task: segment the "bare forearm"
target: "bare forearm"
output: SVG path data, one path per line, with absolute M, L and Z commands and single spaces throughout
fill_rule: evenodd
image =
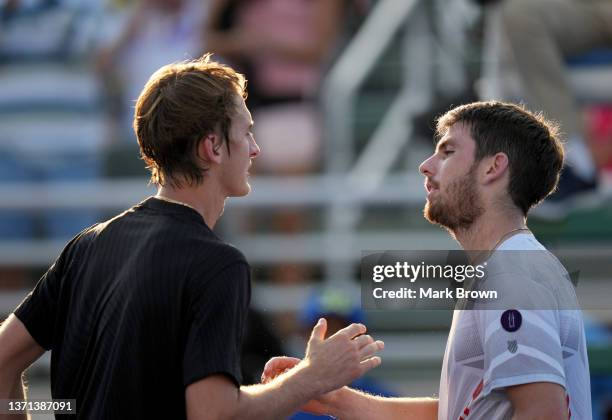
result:
M 21 373 L 16 371 L 12 371 L 7 368 L 0 367 L 0 399 L 15 398 L 23 398 L 23 392 L 21 378 Z
M 326 338 L 327 322 L 322 317 L 314 327 L 307 346 L 304 360 L 284 358 L 271 363 L 275 366 L 265 365 L 272 374 L 264 375 L 264 384 L 247 387 L 236 388 L 227 376 L 219 374 L 210 376 L 187 386 L 186 391 L 188 419 L 201 419 L 216 418 L 233 419 L 254 418 L 262 420 L 285 418 L 312 400 L 330 392 L 342 385 L 351 382 L 369 370 L 380 364 L 380 358 L 372 356 L 384 347 L 384 343 L 372 339 L 366 332 L 366 327 L 361 324 L 352 324 L 340 330 L 330 337 Z M 202 404 L 202 396 L 206 396 L 209 404 Z M 279 363 L 285 363 L 284 369 Z
M 392 420 L 396 419 L 407 420 L 437 420 L 438 400 L 431 398 L 392 398 L 373 396 L 346 387 L 336 394 L 330 405 L 331 410 L 330 414 L 341 419 L 353 419 L 358 420 L 363 419 L 382 418 Z
M 240 388 L 236 418 L 257 418 L 258 420 L 279 419 L 287 418 L 291 414 L 297 411 L 311 399 L 318 396 L 317 384 L 309 377 L 309 373 L 304 369 L 295 369 L 267 384 L 261 384 Z
M 0 399 L 25 399 L 25 394 L 22 382 L 22 372 L 26 370 L 31 364 L 43 354 L 45 350 L 36 343 L 23 324 L 13 313 L 2 324 L 0 328 Z M 14 420 L 19 418 L 26 419 L 25 415 L 18 417 L 11 415 L 4 416 L 0 414 L 0 419 L 7 419 Z
M 19 374 L 3 375 L 0 379 L 0 399 L 8 399 L 25 400 L 25 390 L 22 381 L 22 376 Z M 30 418 L 27 414 L 21 414 L 17 415 L 13 414 L 0 414 L 0 420 L 26 420 Z

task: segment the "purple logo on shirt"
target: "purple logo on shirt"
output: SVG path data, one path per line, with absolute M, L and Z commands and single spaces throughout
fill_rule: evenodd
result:
M 518 310 L 510 309 L 512 310 L 506 310 L 501 316 L 501 324 L 504 329 L 509 332 L 514 332 L 518 330 L 521 326 L 522 322 L 522 316 Z

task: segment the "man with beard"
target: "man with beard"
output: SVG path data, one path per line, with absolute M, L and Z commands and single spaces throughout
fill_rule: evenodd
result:
M 532 419 L 591 418 L 589 374 L 583 323 L 579 310 L 519 310 L 510 307 L 499 310 L 455 310 L 443 364 L 438 398 L 385 398 L 367 395 L 345 387 L 309 403 L 304 409 L 350 419 L 507 419 Z M 495 102 L 477 102 L 452 109 L 438 120 L 437 130 L 439 138 L 435 153 L 420 165 L 420 172 L 424 175 L 427 198 L 424 213 L 426 219 L 445 228 L 468 251 L 494 251 L 525 250 L 548 255 L 546 276 L 560 284 L 564 283 L 567 273 L 561 265 L 535 238 L 526 226 L 527 212 L 555 189 L 563 163 L 563 149 L 554 126 L 539 115 L 535 115 L 517 105 Z M 276 358 L 269 362 L 264 372 L 266 380 L 296 364 L 298 359 Z M 564 307 L 534 278 L 526 278 L 530 294 L 536 294 L 556 308 Z M 507 286 L 517 288 L 519 276 L 541 267 L 516 267 L 504 279 Z

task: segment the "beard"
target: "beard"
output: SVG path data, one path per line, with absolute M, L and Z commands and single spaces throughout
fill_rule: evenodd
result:
M 484 212 L 481 197 L 476 187 L 475 176 L 475 165 L 470 168 L 468 173 L 450 183 L 444 192 L 439 190 L 437 196 L 426 202 L 423 213 L 425 218 L 431 223 L 440 225 L 452 232 L 469 229 L 472 225 Z

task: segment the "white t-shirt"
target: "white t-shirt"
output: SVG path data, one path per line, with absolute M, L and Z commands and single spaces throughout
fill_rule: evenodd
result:
M 550 284 L 543 284 L 539 279 L 568 275 L 561 263 L 540 244 L 531 233 L 526 232 L 512 236 L 501 244 L 496 251 L 541 251 L 546 263 L 547 276 L 542 276 L 537 267 L 515 265 L 511 270 L 516 270 L 514 277 L 529 278 L 521 286 L 521 293 L 539 302 L 547 300 L 561 309 L 532 310 L 528 309 L 455 310 L 444 357 L 439 390 L 438 420 L 509 419 L 513 416 L 512 406 L 503 389 L 510 386 L 538 382 L 553 382 L 565 387 L 569 419 L 592 420 L 589 370 L 583 321 L 581 311 L 559 303 L 558 294 L 550 291 Z M 561 286 L 561 294 L 567 295 L 562 299 L 576 299 L 575 294 Z M 513 276 L 506 276 L 504 280 L 507 284 Z

